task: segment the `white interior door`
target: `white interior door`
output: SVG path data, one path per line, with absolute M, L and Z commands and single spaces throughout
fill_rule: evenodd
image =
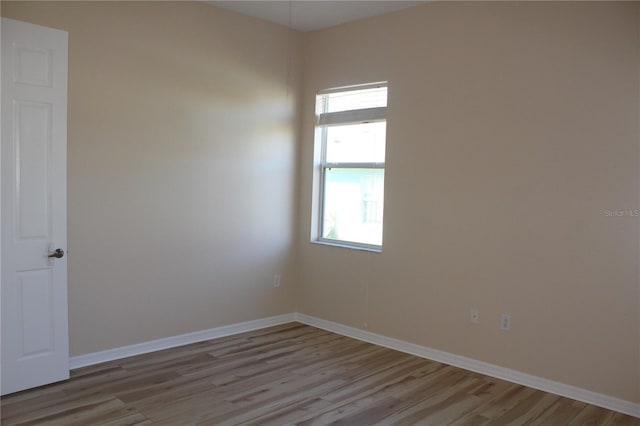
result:
M 66 251 L 66 156 L 67 88 L 67 32 L 2 18 L 1 25 L 1 117 L 2 121 L 0 161 L 1 205 L 1 229 L 0 251 L 1 287 L 1 395 L 69 378 L 67 287 L 67 257 L 49 257 L 59 248 L 58 256 Z

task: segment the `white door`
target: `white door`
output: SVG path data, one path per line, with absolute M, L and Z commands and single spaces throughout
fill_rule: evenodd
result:
M 67 290 L 66 213 L 67 32 L 2 18 L 1 25 L 1 137 L 0 166 L 1 201 L 0 205 L 1 221 L 0 258 L 1 280 L 1 395 L 69 378 Z

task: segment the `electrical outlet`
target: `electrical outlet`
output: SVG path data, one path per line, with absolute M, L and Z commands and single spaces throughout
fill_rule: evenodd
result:
M 507 314 L 503 314 L 501 315 L 500 324 L 500 328 L 505 331 L 507 331 L 511 330 L 511 315 Z
M 478 324 L 479 324 L 480 321 L 479 316 L 479 309 L 477 308 L 472 308 L 470 311 L 470 319 L 471 323 Z
M 280 282 L 281 278 L 280 274 L 275 274 L 274 277 L 273 285 L 274 287 L 278 287 L 280 286 Z

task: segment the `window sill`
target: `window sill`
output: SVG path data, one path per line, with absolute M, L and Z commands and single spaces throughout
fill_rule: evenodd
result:
M 377 253 L 382 253 L 382 248 L 360 246 L 358 245 L 352 245 L 348 243 L 344 242 L 336 242 L 321 240 L 311 240 L 310 242 L 313 244 L 336 247 L 354 250 L 361 251 Z

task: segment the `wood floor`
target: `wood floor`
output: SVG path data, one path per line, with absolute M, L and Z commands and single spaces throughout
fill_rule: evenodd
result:
M 297 323 L 284 325 L 111 362 L 75 370 L 68 381 L 14 394 L 2 399 L 2 425 L 216 425 L 254 424 L 259 425 L 318 425 L 333 424 L 356 425 L 621 425 L 640 425 L 640 420 L 590 405 L 380 347 Z

